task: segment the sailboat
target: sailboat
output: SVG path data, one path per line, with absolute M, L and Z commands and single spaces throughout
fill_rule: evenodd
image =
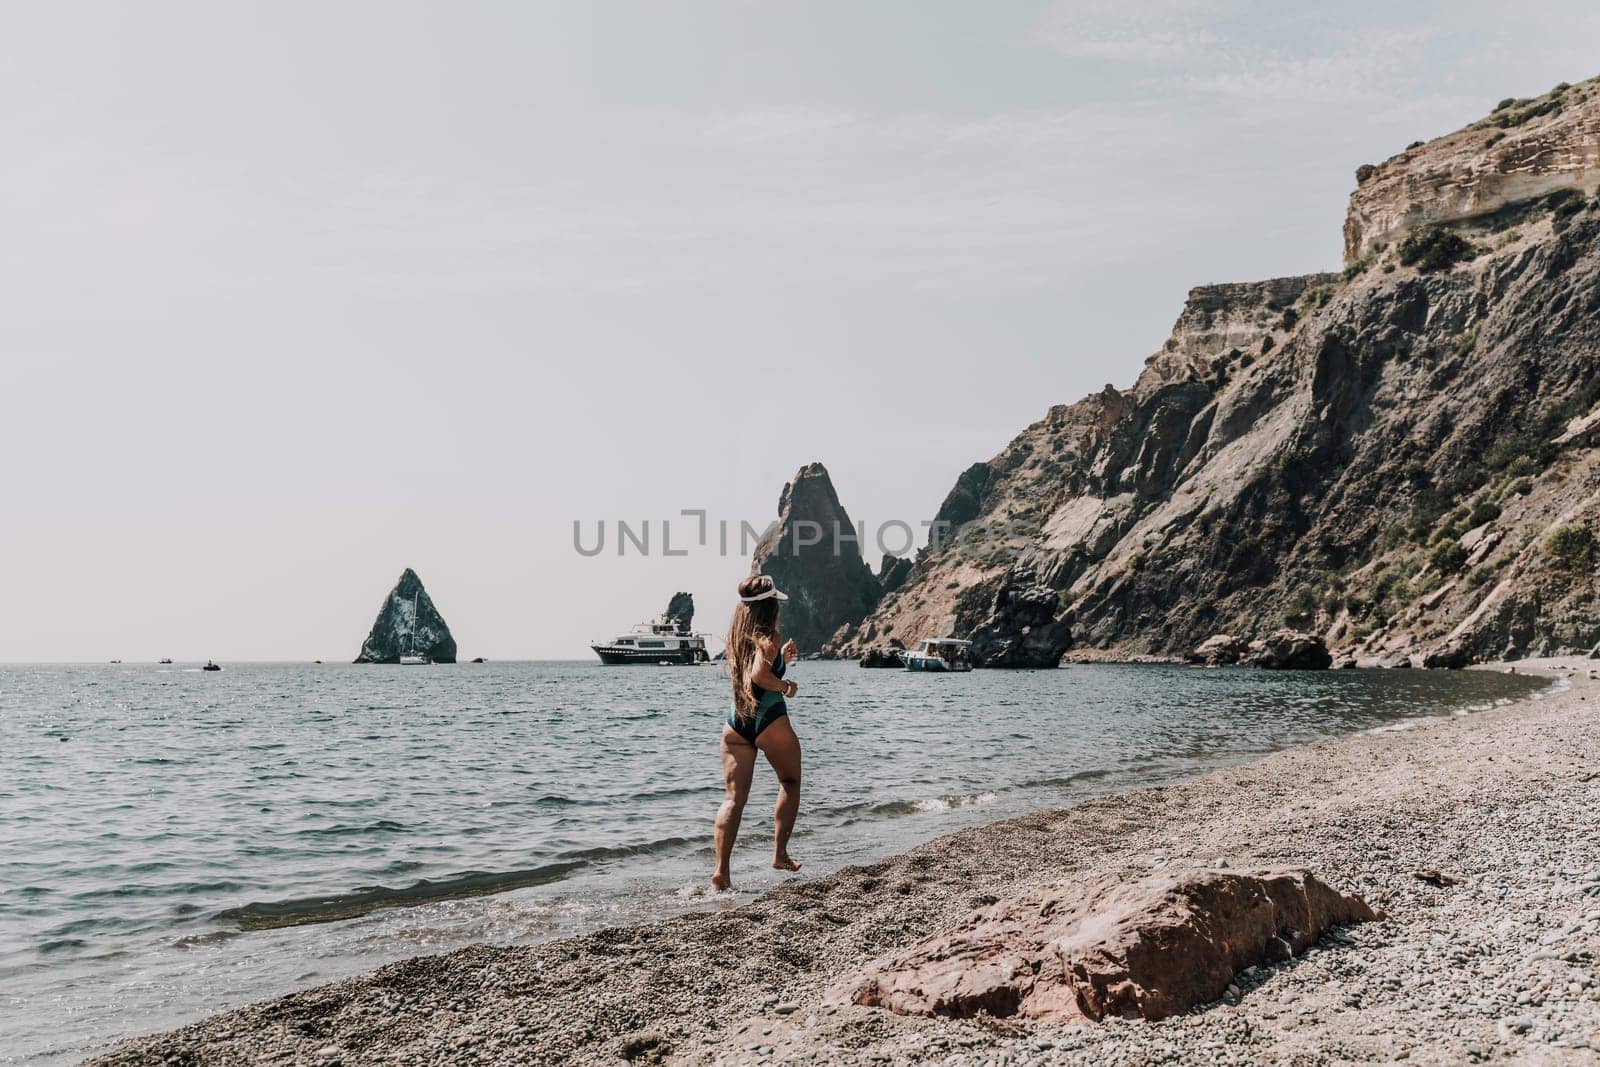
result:
M 399 665 L 427 665 L 431 663 L 431 659 L 427 655 L 418 654 L 416 646 L 416 636 L 420 621 L 419 613 L 420 599 L 420 589 L 414 594 L 412 623 L 410 637 L 410 651 L 399 656 Z

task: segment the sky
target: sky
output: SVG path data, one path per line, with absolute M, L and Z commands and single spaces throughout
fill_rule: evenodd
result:
M 1600 74 L 1600 11 L 1590 2 L 1295 3 L 1236 0 L 726 0 L 449 2 L 18 2 L 0 5 L 0 583 L 0 661 L 351 659 L 403 568 L 416 568 L 469 658 L 571 658 L 660 610 L 679 588 L 697 595 L 697 629 L 723 630 L 748 560 L 693 544 L 691 508 L 733 525 L 771 521 L 783 483 L 805 462 L 824 462 L 851 517 L 878 525 L 930 519 L 962 468 L 992 455 L 1051 406 L 1133 378 L 1164 339 L 1190 286 L 1336 269 L 1354 168 L 1481 117 L 1499 100 Z M 651 556 L 616 555 L 616 520 L 655 527 Z M 601 519 L 612 536 L 598 556 L 574 550 L 574 522 L 590 547 Z M 683 556 L 660 555 L 661 522 L 670 519 Z

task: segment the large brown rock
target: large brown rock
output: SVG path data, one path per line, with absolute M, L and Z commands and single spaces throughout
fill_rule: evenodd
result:
M 1236 664 L 1249 652 L 1249 645 L 1244 639 L 1224 634 L 1217 634 L 1207 639 L 1185 656 L 1186 662 L 1211 666 L 1216 666 Z
M 1131 883 L 1109 878 L 1085 886 L 1053 884 L 979 912 L 956 930 L 872 962 L 837 986 L 829 996 L 833 1001 L 885 1007 L 901 1014 L 1021 1016 L 1048 1021 L 1097 1020 L 1110 1016 L 1159 1020 L 1219 998 L 1242 969 L 1303 952 L 1331 926 L 1374 920 L 1380 916 L 1357 896 L 1336 891 L 1305 870 L 1278 868 L 1250 872 L 1173 870 Z
M 979 667 L 1002 668 L 1055 668 L 1072 643 L 1070 623 L 1057 616 L 1060 606 L 1058 591 L 1038 582 L 1031 568 L 1015 567 L 1007 574 L 995 592 L 988 615 L 968 636 L 971 642 L 970 653 L 974 664 Z
M 1459 642 L 1451 642 L 1424 654 L 1422 665 L 1425 669 L 1443 669 L 1458 670 L 1469 666 L 1473 661 L 1470 649 Z
M 1332 664 L 1332 658 L 1324 640 L 1320 636 L 1290 629 L 1280 629 L 1259 640 L 1250 643 L 1250 652 L 1244 661 L 1253 666 L 1268 669 L 1291 670 L 1327 670 Z
M 858 663 L 861 668 L 877 668 L 884 669 L 903 668 L 904 664 L 900 654 L 903 650 L 891 646 L 881 645 L 876 645 L 867 649 L 860 657 Z

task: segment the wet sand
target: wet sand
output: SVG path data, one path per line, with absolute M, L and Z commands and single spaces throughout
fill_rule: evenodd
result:
M 1600 1063 L 1600 683 L 1589 676 L 1600 663 L 1574 658 L 1516 665 L 1564 680 L 1565 689 L 1497 709 L 1295 748 L 1186 782 L 1120 794 L 960 832 L 866 867 L 851 867 L 713 910 L 526 947 L 478 947 L 394 963 L 364 976 L 269 1000 L 115 1048 L 101 1063 L 583 1063 L 654 1062 L 1229 1063 L 1416 1062 Z M 865 961 L 949 927 L 973 910 L 1038 884 L 1215 865 L 1298 864 L 1384 908 L 1387 919 L 1341 931 L 1301 957 L 1248 974 L 1223 1001 L 1159 1023 L 1117 1020 L 1095 1025 L 1048 1025 L 1004 1019 L 924 1019 L 822 1003 L 829 986 Z M 1426 868 L 1461 880 L 1441 887 L 1415 877 Z

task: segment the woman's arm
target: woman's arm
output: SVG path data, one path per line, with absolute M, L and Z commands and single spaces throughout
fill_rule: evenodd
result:
M 751 682 L 764 689 L 783 692 L 787 696 L 794 696 L 798 691 L 798 687 L 793 683 L 779 678 L 772 670 L 772 664 L 777 652 L 776 642 L 769 638 L 758 638 L 755 658 L 747 669 L 747 675 Z

